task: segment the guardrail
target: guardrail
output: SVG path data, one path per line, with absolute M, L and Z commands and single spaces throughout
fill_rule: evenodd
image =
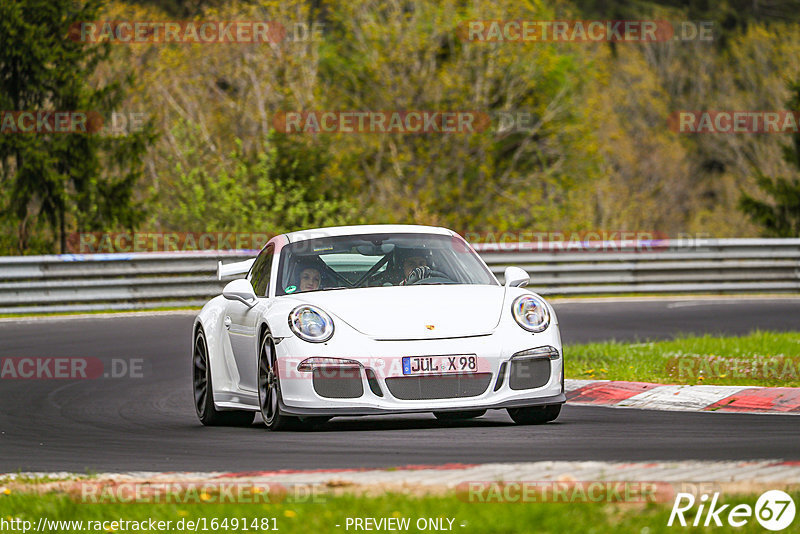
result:
M 479 244 L 474 246 L 500 280 L 506 266 L 517 265 L 531 274 L 530 289 L 545 295 L 582 295 L 648 293 L 800 293 L 800 239 L 703 239 L 690 241 L 668 240 L 617 242 Z M 200 306 L 209 298 L 220 293 L 226 281 L 216 280 L 217 261 L 231 262 L 253 257 L 256 251 L 210 251 L 205 252 L 106 254 L 0 257 L 0 314 L 144 309 Z

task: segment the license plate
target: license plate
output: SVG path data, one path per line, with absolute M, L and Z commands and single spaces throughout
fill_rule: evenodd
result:
M 453 374 L 454 373 L 477 373 L 477 357 L 474 355 L 453 355 L 449 356 L 434 356 L 402 357 L 403 371 L 403 375 Z

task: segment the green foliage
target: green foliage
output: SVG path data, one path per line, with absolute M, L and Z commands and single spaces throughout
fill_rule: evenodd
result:
M 771 202 L 759 200 L 744 192 L 740 201 L 740 208 L 750 216 L 752 220 L 763 227 L 765 236 L 772 237 L 800 237 L 800 180 L 780 177 L 773 179 L 759 174 L 757 178 L 757 184 L 760 190 L 771 198 Z
M 582 48 L 570 46 L 502 45 L 463 42 L 458 32 L 461 21 L 514 19 L 543 20 L 555 18 L 555 11 L 538 3 L 496 2 L 465 6 L 459 2 L 403 4 L 360 0 L 340 7 L 329 15 L 330 33 L 320 52 L 319 74 L 326 82 L 326 109 L 481 111 L 493 119 L 490 127 L 474 134 L 364 135 L 333 135 L 342 168 L 349 170 L 371 216 L 379 221 L 442 224 L 460 231 L 516 229 L 557 225 L 562 229 L 576 223 L 569 212 L 574 190 L 599 177 L 598 156 L 586 140 L 592 136 L 588 111 L 579 98 L 584 85 L 596 80 L 597 71 L 592 68 Z M 527 114 L 529 129 L 499 131 L 498 114 Z
M 780 135 L 682 135 L 668 130 L 667 119 L 675 110 L 780 110 L 788 95 L 784 80 L 800 77 L 800 26 L 795 12 L 734 0 L 716 4 L 670 0 L 609 3 L 587 0 L 555 2 L 496 0 L 421 2 L 354 0 L 347 2 L 294 0 L 210 1 L 113 0 L 105 5 L 58 0 L 25 0 L 0 6 L 0 110 L 41 109 L 143 110 L 149 117 L 147 128 L 126 136 L 18 135 L 0 137 L 0 253 L 52 252 L 65 232 L 106 230 L 275 232 L 322 225 L 389 222 L 445 225 L 462 232 L 608 230 L 641 230 L 667 233 L 702 232 L 719 237 L 753 235 L 765 226 L 767 235 L 798 235 L 796 180 L 763 176 L 789 176 L 800 153 L 796 146 L 782 159 Z M 468 20 L 577 20 L 588 19 L 714 20 L 715 42 L 614 43 L 478 43 L 462 41 L 459 25 Z M 316 39 L 263 44 L 199 45 L 188 44 L 82 45 L 64 37 L 71 20 L 170 20 L 275 20 L 292 32 L 296 24 L 320 24 L 322 31 Z M 277 133 L 272 122 L 278 111 L 478 111 L 493 117 L 491 128 L 471 134 Z M 501 131 L 499 113 L 523 113 L 529 117 L 528 129 Z M 735 210 L 744 189 L 748 214 Z
M 141 220 L 141 211 L 132 202 L 133 192 L 141 177 L 142 155 L 155 136 L 149 127 L 139 132 L 116 139 L 88 133 L 48 133 L 34 132 L 0 135 L 0 161 L 4 183 L 10 192 L 3 199 L 4 227 L 16 227 L 17 250 L 23 253 L 38 248 L 34 243 L 43 239 L 50 241 L 51 251 L 56 241 L 64 253 L 67 232 L 73 224 L 77 230 L 102 230 L 120 225 L 131 227 Z M 73 0 L 25 0 L 0 4 L 0 111 L 75 111 L 99 114 L 107 118 L 122 100 L 124 83 L 117 80 L 95 88 L 89 82 L 92 74 L 108 57 L 108 46 L 86 44 L 68 38 L 70 25 L 77 22 L 97 19 L 101 3 L 94 1 L 76 4 Z M 42 221 L 46 224 L 47 233 L 42 234 Z
M 686 335 L 673 340 L 633 343 L 610 341 L 565 346 L 566 378 L 585 379 L 601 379 L 650 382 L 666 384 L 698 384 L 800 387 L 800 332 L 787 332 L 753 331 L 747 335 L 739 337 L 700 336 Z
M 800 178 L 777 177 L 773 179 L 757 171 L 757 185 L 761 192 L 769 200 L 761 200 L 747 193 L 742 194 L 739 205 L 741 210 L 762 227 L 765 235 L 772 237 L 800 237 Z M 793 137 L 793 141 L 791 145 L 784 146 L 784 160 L 797 171 L 800 171 L 800 133 L 795 133 Z M 790 85 L 793 96 L 787 103 L 787 109 L 800 112 L 800 80 Z
M 159 215 L 158 225 L 166 230 L 192 231 L 201 232 L 209 231 L 256 232 L 271 234 L 311 227 L 330 226 L 359 220 L 354 207 L 339 194 L 322 183 L 320 175 L 326 164 L 328 157 L 323 147 L 318 146 L 313 150 L 283 138 L 268 137 L 263 147 L 256 147 L 248 153 L 244 150 L 242 140 L 236 140 L 234 148 L 226 155 L 225 163 L 211 161 L 196 148 L 202 145 L 197 141 L 198 129 L 181 122 L 173 131 L 173 137 L 181 141 L 184 147 L 183 159 L 186 163 L 176 162 L 174 169 L 177 181 L 163 184 L 158 192 L 154 191 L 155 211 Z
M 433 531 L 436 527 L 421 524 L 427 519 L 439 522 L 439 530 L 450 528 L 450 532 L 479 532 L 483 534 L 540 533 L 593 534 L 610 532 L 666 534 L 682 527 L 669 525 L 675 489 L 680 483 L 634 482 L 627 488 L 610 479 L 616 474 L 612 471 L 608 476 L 609 486 L 605 492 L 586 482 L 569 485 L 570 479 L 558 480 L 558 488 L 528 481 L 516 482 L 515 473 L 510 474 L 508 483 L 487 484 L 472 488 L 461 486 L 443 493 L 434 485 L 418 484 L 413 492 L 393 493 L 374 483 L 335 492 L 331 489 L 298 485 L 275 502 L 250 496 L 241 489 L 238 500 L 209 489 L 209 503 L 197 499 L 199 484 L 170 494 L 159 502 L 129 502 L 131 498 L 104 479 L 83 500 L 77 490 L 45 490 L 32 483 L 15 485 L 8 495 L 0 495 L 0 515 L 35 524 L 38 517 L 60 526 L 59 532 L 68 533 L 101 530 L 104 524 L 109 532 L 123 520 L 129 531 L 140 525 L 146 531 L 149 520 L 167 525 L 174 531 L 198 529 L 223 530 L 272 530 L 292 534 L 342 532 L 347 518 L 390 518 L 410 525 L 395 530 L 411 532 Z M 742 503 L 754 508 L 758 498 L 758 485 L 726 485 L 719 498 L 721 527 L 705 527 L 706 531 L 741 534 L 763 533 L 764 529 L 754 517 L 746 517 L 744 526 L 734 527 L 724 523 L 731 509 Z M 800 496 L 796 489 L 785 489 L 796 504 Z M 700 509 L 696 506 L 684 516 L 689 522 Z M 87 488 L 73 482 L 60 484 L 62 488 Z M 46 486 L 58 488 L 57 483 Z

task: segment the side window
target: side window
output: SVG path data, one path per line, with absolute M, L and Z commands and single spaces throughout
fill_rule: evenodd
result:
M 251 276 L 250 281 L 257 296 L 265 296 L 267 295 L 274 250 L 274 246 L 269 246 L 258 256 L 251 269 Z

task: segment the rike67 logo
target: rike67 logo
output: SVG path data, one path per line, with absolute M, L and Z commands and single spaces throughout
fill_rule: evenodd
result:
M 672 526 L 676 521 L 681 526 L 723 526 L 723 520 L 730 526 L 738 528 L 748 523 L 754 516 L 758 523 L 764 528 L 771 531 L 782 531 L 791 525 L 795 517 L 796 511 L 795 504 L 791 496 L 781 490 L 770 490 L 762 494 L 758 499 L 754 508 L 746 504 L 740 504 L 733 506 L 729 504 L 719 505 L 719 493 L 714 493 L 710 500 L 708 494 L 701 494 L 698 500 L 691 493 L 678 493 L 669 517 L 668 526 Z

